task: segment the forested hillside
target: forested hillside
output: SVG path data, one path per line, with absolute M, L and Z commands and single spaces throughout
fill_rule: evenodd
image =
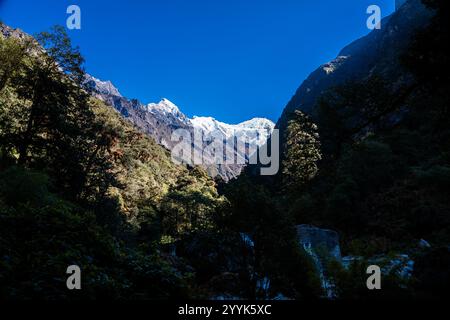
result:
M 81 297 L 164 298 L 191 294 L 191 272 L 177 270 L 161 252 L 161 246 L 180 240 L 187 234 L 200 230 L 214 230 L 216 217 L 228 202 L 216 192 L 215 184 L 202 169 L 174 165 L 168 151 L 137 130 L 110 107 L 91 97 L 81 84 L 83 77 L 82 58 L 77 49 L 72 47 L 69 39 L 62 28 L 55 28 L 52 32 L 40 34 L 36 39 L 21 37 L 0 37 L 0 235 L 0 296 L 11 298 L 62 298 L 70 295 L 65 286 L 65 269 L 72 264 L 82 266 L 86 281 Z
M 340 235 L 342 253 L 348 261 L 356 262 L 353 267 L 344 268 L 331 260 L 327 273 L 341 297 L 360 298 L 369 294 L 364 284 L 365 265 L 386 260 L 388 264 L 397 256 L 407 257 L 414 266 L 413 278 L 401 279 L 389 278 L 380 295 L 384 297 L 431 296 L 447 296 L 445 288 L 449 286 L 450 200 L 449 92 L 450 88 L 449 52 L 445 44 L 449 42 L 448 2 L 444 1 L 423 0 L 425 7 L 418 1 L 411 0 L 386 21 L 383 28 L 349 46 L 356 56 L 350 55 L 347 61 L 336 67 L 335 74 L 326 75 L 322 68 L 311 75 L 300 88 L 285 110 L 278 126 L 283 132 L 283 151 L 282 168 L 276 177 L 262 177 L 255 175 L 255 168 L 249 167 L 245 175 L 229 185 L 229 198 L 236 207 L 233 213 L 238 221 L 246 222 L 250 212 L 260 218 L 261 207 L 253 209 L 254 196 L 247 200 L 239 194 L 265 194 L 262 207 L 269 208 L 294 224 L 309 224 L 338 231 Z M 354 64 L 364 63 L 362 58 L 370 55 L 369 66 L 354 68 Z M 260 223 L 269 225 L 274 222 L 266 218 Z M 409 36 L 396 43 L 395 38 Z

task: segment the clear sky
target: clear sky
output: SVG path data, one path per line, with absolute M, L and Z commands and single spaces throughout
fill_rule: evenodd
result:
M 175 103 L 189 116 L 212 116 L 224 122 L 236 123 L 255 117 L 266 117 L 274 121 L 278 119 L 284 107 L 304 79 L 318 66 L 334 58 L 345 45 L 369 32 L 366 26 L 366 8 L 372 4 L 380 5 L 384 17 L 395 9 L 394 0 L 156 0 L 130 0 L 126 1 L 98 0 L 0 0 L 0 19 L 7 24 L 32 34 L 46 30 L 56 24 L 65 25 L 67 5 L 76 4 L 81 8 L 81 30 L 68 31 L 70 36 L 86 58 L 86 70 L 101 80 L 111 80 L 124 96 L 140 99 L 143 103 L 156 102 L 163 96 Z

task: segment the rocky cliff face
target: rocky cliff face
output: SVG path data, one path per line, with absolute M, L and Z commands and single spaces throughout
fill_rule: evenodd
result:
M 282 131 L 286 127 L 289 116 L 294 110 L 300 110 L 314 116 L 316 101 L 326 90 L 349 81 L 356 81 L 365 79 L 374 74 L 380 75 L 391 80 L 392 84 L 409 81 L 404 71 L 399 69 L 398 58 L 398 53 L 403 51 L 408 44 L 411 37 L 417 29 L 426 25 L 432 13 L 425 8 L 420 0 L 409 0 L 400 7 L 391 15 L 383 19 L 380 30 L 374 30 L 366 36 L 353 42 L 342 50 L 336 59 L 321 66 L 313 72 L 309 76 L 302 84 L 285 108 L 277 124 L 278 128 Z

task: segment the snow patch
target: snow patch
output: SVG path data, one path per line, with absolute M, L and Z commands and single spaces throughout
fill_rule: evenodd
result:
M 158 103 L 151 103 L 146 106 L 149 112 L 150 111 L 159 111 L 165 113 L 177 114 L 181 113 L 178 107 L 173 103 L 169 100 L 165 98 L 164 98 Z
M 332 73 L 340 67 L 349 56 L 340 56 L 335 59 L 323 65 L 322 68 L 326 73 L 327 75 Z

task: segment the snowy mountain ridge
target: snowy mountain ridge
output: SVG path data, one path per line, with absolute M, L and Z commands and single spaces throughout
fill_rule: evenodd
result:
M 244 139 L 251 143 L 255 143 L 259 146 L 265 143 L 268 137 L 274 129 L 275 124 L 270 120 L 263 118 L 254 118 L 238 124 L 229 124 L 221 122 L 211 117 L 199 117 L 195 116 L 190 120 L 194 128 L 204 131 L 207 134 L 221 133 L 225 139 L 229 139 L 235 136 L 240 139 Z
M 166 98 L 162 98 L 158 103 L 151 103 L 142 106 L 142 109 L 148 112 L 162 116 L 174 117 L 178 120 L 187 125 L 195 128 L 200 129 L 206 133 L 210 133 L 219 131 L 229 138 L 234 135 L 245 134 L 249 135 L 253 132 L 258 131 L 259 134 L 264 134 L 265 136 L 263 140 L 273 131 L 275 124 L 267 118 L 255 118 L 236 124 L 230 124 L 219 121 L 212 117 L 199 116 L 195 116 L 192 118 L 188 118 L 184 113 L 180 111 L 179 107 Z M 94 91 L 99 94 L 122 97 L 118 89 L 109 81 L 104 81 L 87 74 L 85 83 Z
M 136 99 L 129 99 L 122 96 L 117 88 L 109 81 L 102 81 L 90 75 L 86 75 L 85 85 L 92 93 L 96 97 L 115 108 L 124 117 L 132 122 L 142 131 L 152 137 L 160 144 L 171 150 L 177 144 L 171 140 L 172 133 L 178 129 L 182 129 L 187 130 L 192 133 L 196 130 L 201 130 L 206 144 L 210 142 L 212 138 L 220 137 L 228 143 L 234 142 L 234 137 L 245 143 L 252 151 L 256 147 L 264 144 L 275 127 L 274 123 L 268 119 L 262 118 L 255 118 L 236 124 L 228 124 L 217 120 L 211 117 L 201 117 L 195 116 L 192 118 L 187 117 L 178 106 L 166 98 L 162 98 L 158 103 L 152 103 L 144 104 Z M 243 167 L 242 163 L 231 165 L 209 165 L 205 167 L 211 176 L 219 175 L 226 181 L 239 175 Z M 232 149 L 231 153 L 235 153 L 236 157 L 244 157 L 248 160 L 248 156 L 240 154 L 238 150 Z M 210 156 L 212 160 L 213 155 L 206 155 L 206 157 Z

